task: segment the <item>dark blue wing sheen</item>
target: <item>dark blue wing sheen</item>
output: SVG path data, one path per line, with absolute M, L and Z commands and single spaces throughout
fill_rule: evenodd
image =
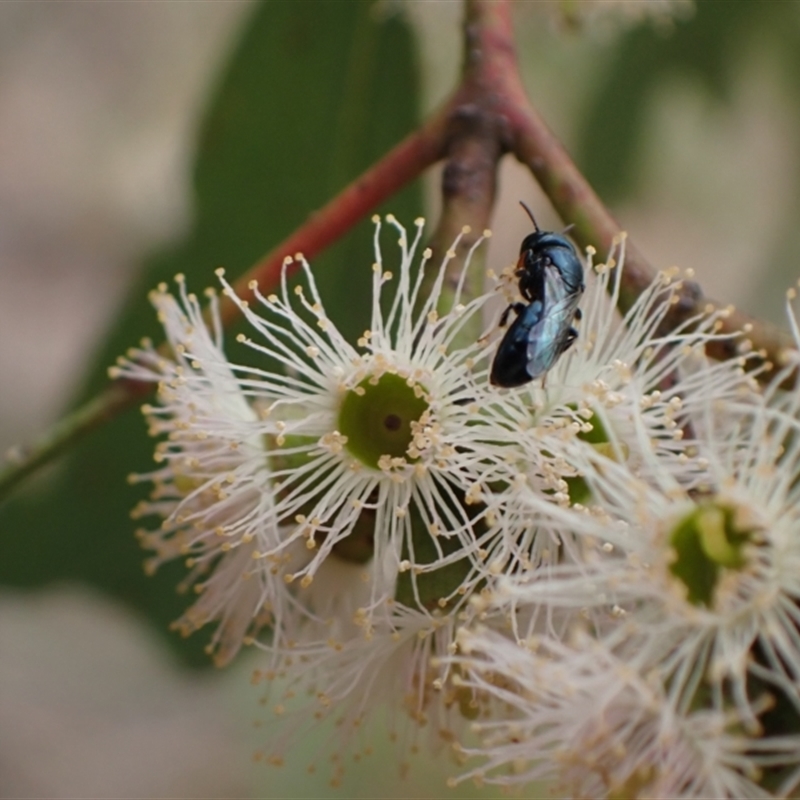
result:
M 545 299 L 544 310 L 527 331 L 526 370 L 531 380 L 537 378 L 551 369 L 559 357 L 571 343 L 574 337 L 571 326 L 582 295 L 582 289 L 575 291 L 566 286 L 557 269 L 548 268 L 545 280 Z
M 521 311 L 506 332 L 499 346 L 492 364 L 490 379 L 492 384 L 509 388 L 522 385 L 532 380 L 532 376 L 528 372 L 528 354 L 531 330 L 541 322 L 544 306 L 542 300 L 535 300 Z

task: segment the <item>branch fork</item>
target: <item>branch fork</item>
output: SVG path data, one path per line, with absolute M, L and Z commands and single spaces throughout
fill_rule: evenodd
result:
M 496 195 L 498 162 L 504 154 L 511 153 L 530 170 L 564 222 L 573 226 L 571 234 L 581 247 L 593 246 L 600 254 L 608 251 L 622 230 L 530 102 L 521 82 L 514 44 L 510 0 L 467 0 L 464 30 L 464 62 L 461 81 L 449 100 L 431 117 L 323 207 L 312 213 L 304 224 L 271 251 L 235 283 L 234 290 L 244 301 L 251 297 L 250 283 L 255 280 L 264 290 L 278 283 L 285 255 L 301 252 L 309 259 L 342 236 L 380 204 L 436 162 L 444 160 L 442 180 L 443 210 L 430 246 L 443 249 L 468 225 L 471 231 L 461 240 L 467 249 L 489 224 Z M 55 425 L 29 446 L 17 447 L 0 474 L 0 500 L 28 476 L 66 450 L 79 439 L 151 393 L 153 385 L 118 380 Z M 761 378 L 766 379 L 785 361 L 785 351 L 793 347 L 792 339 L 775 327 L 734 310 L 723 322 L 723 332 L 745 331 L 762 362 Z M 621 312 L 627 310 L 653 278 L 656 271 L 628 239 L 620 299 Z M 673 328 L 705 309 L 709 303 L 696 283 L 684 281 L 680 297 L 664 324 Z M 739 356 L 743 341 L 732 338 L 711 343 L 708 354 L 721 359 Z M 239 313 L 238 307 L 226 296 L 219 307 L 223 324 L 228 325 Z

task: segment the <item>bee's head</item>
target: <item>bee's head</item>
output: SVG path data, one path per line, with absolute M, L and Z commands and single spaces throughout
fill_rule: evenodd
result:
M 564 234 L 541 230 L 528 206 L 521 202 L 533 223 L 535 231 L 524 238 L 521 244 L 518 268 L 532 273 L 545 262 L 552 263 L 558 270 L 564 283 L 573 291 L 581 291 L 583 287 L 583 267 L 574 246 Z
M 554 248 L 562 248 L 570 251 L 574 253 L 574 247 L 567 237 L 562 234 L 554 232 L 537 230 L 524 238 L 521 244 L 520 251 L 521 256 L 527 252 L 530 252 L 533 258 L 540 257 L 546 254 Z
M 548 266 L 557 270 L 564 285 L 570 292 L 579 292 L 584 290 L 584 274 L 582 262 L 571 242 L 563 235 L 552 232 L 538 232 L 528 236 L 523 242 L 516 273 L 531 276 L 543 276 L 542 270 Z

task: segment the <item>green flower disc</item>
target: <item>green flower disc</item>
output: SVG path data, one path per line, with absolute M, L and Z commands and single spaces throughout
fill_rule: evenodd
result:
M 741 570 L 745 565 L 744 545 L 751 540 L 755 531 L 739 530 L 735 527 L 735 511 L 730 507 L 707 503 L 698 507 L 676 524 L 670 535 L 670 542 L 675 552 L 675 559 L 670 568 L 671 573 L 687 588 L 687 600 L 696 605 L 712 606 L 714 591 L 722 568 Z
M 418 421 L 429 406 L 425 399 L 418 397 L 413 386 L 409 386 L 406 379 L 395 374 L 385 373 L 373 383 L 374 378 L 366 378 L 354 389 L 347 392 L 340 409 L 338 423 L 338 432 L 347 437 L 346 448 L 356 458 L 367 466 L 377 469 L 382 456 L 407 457 L 407 450 L 412 441 L 411 423 Z

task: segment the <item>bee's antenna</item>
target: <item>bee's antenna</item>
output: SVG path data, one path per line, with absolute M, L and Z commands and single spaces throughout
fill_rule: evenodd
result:
M 525 204 L 525 202 L 520 200 L 520 205 L 524 208 L 531 220 L 534 226 L 536 232 L 540 231 L 539 227 L 530 208 Z

